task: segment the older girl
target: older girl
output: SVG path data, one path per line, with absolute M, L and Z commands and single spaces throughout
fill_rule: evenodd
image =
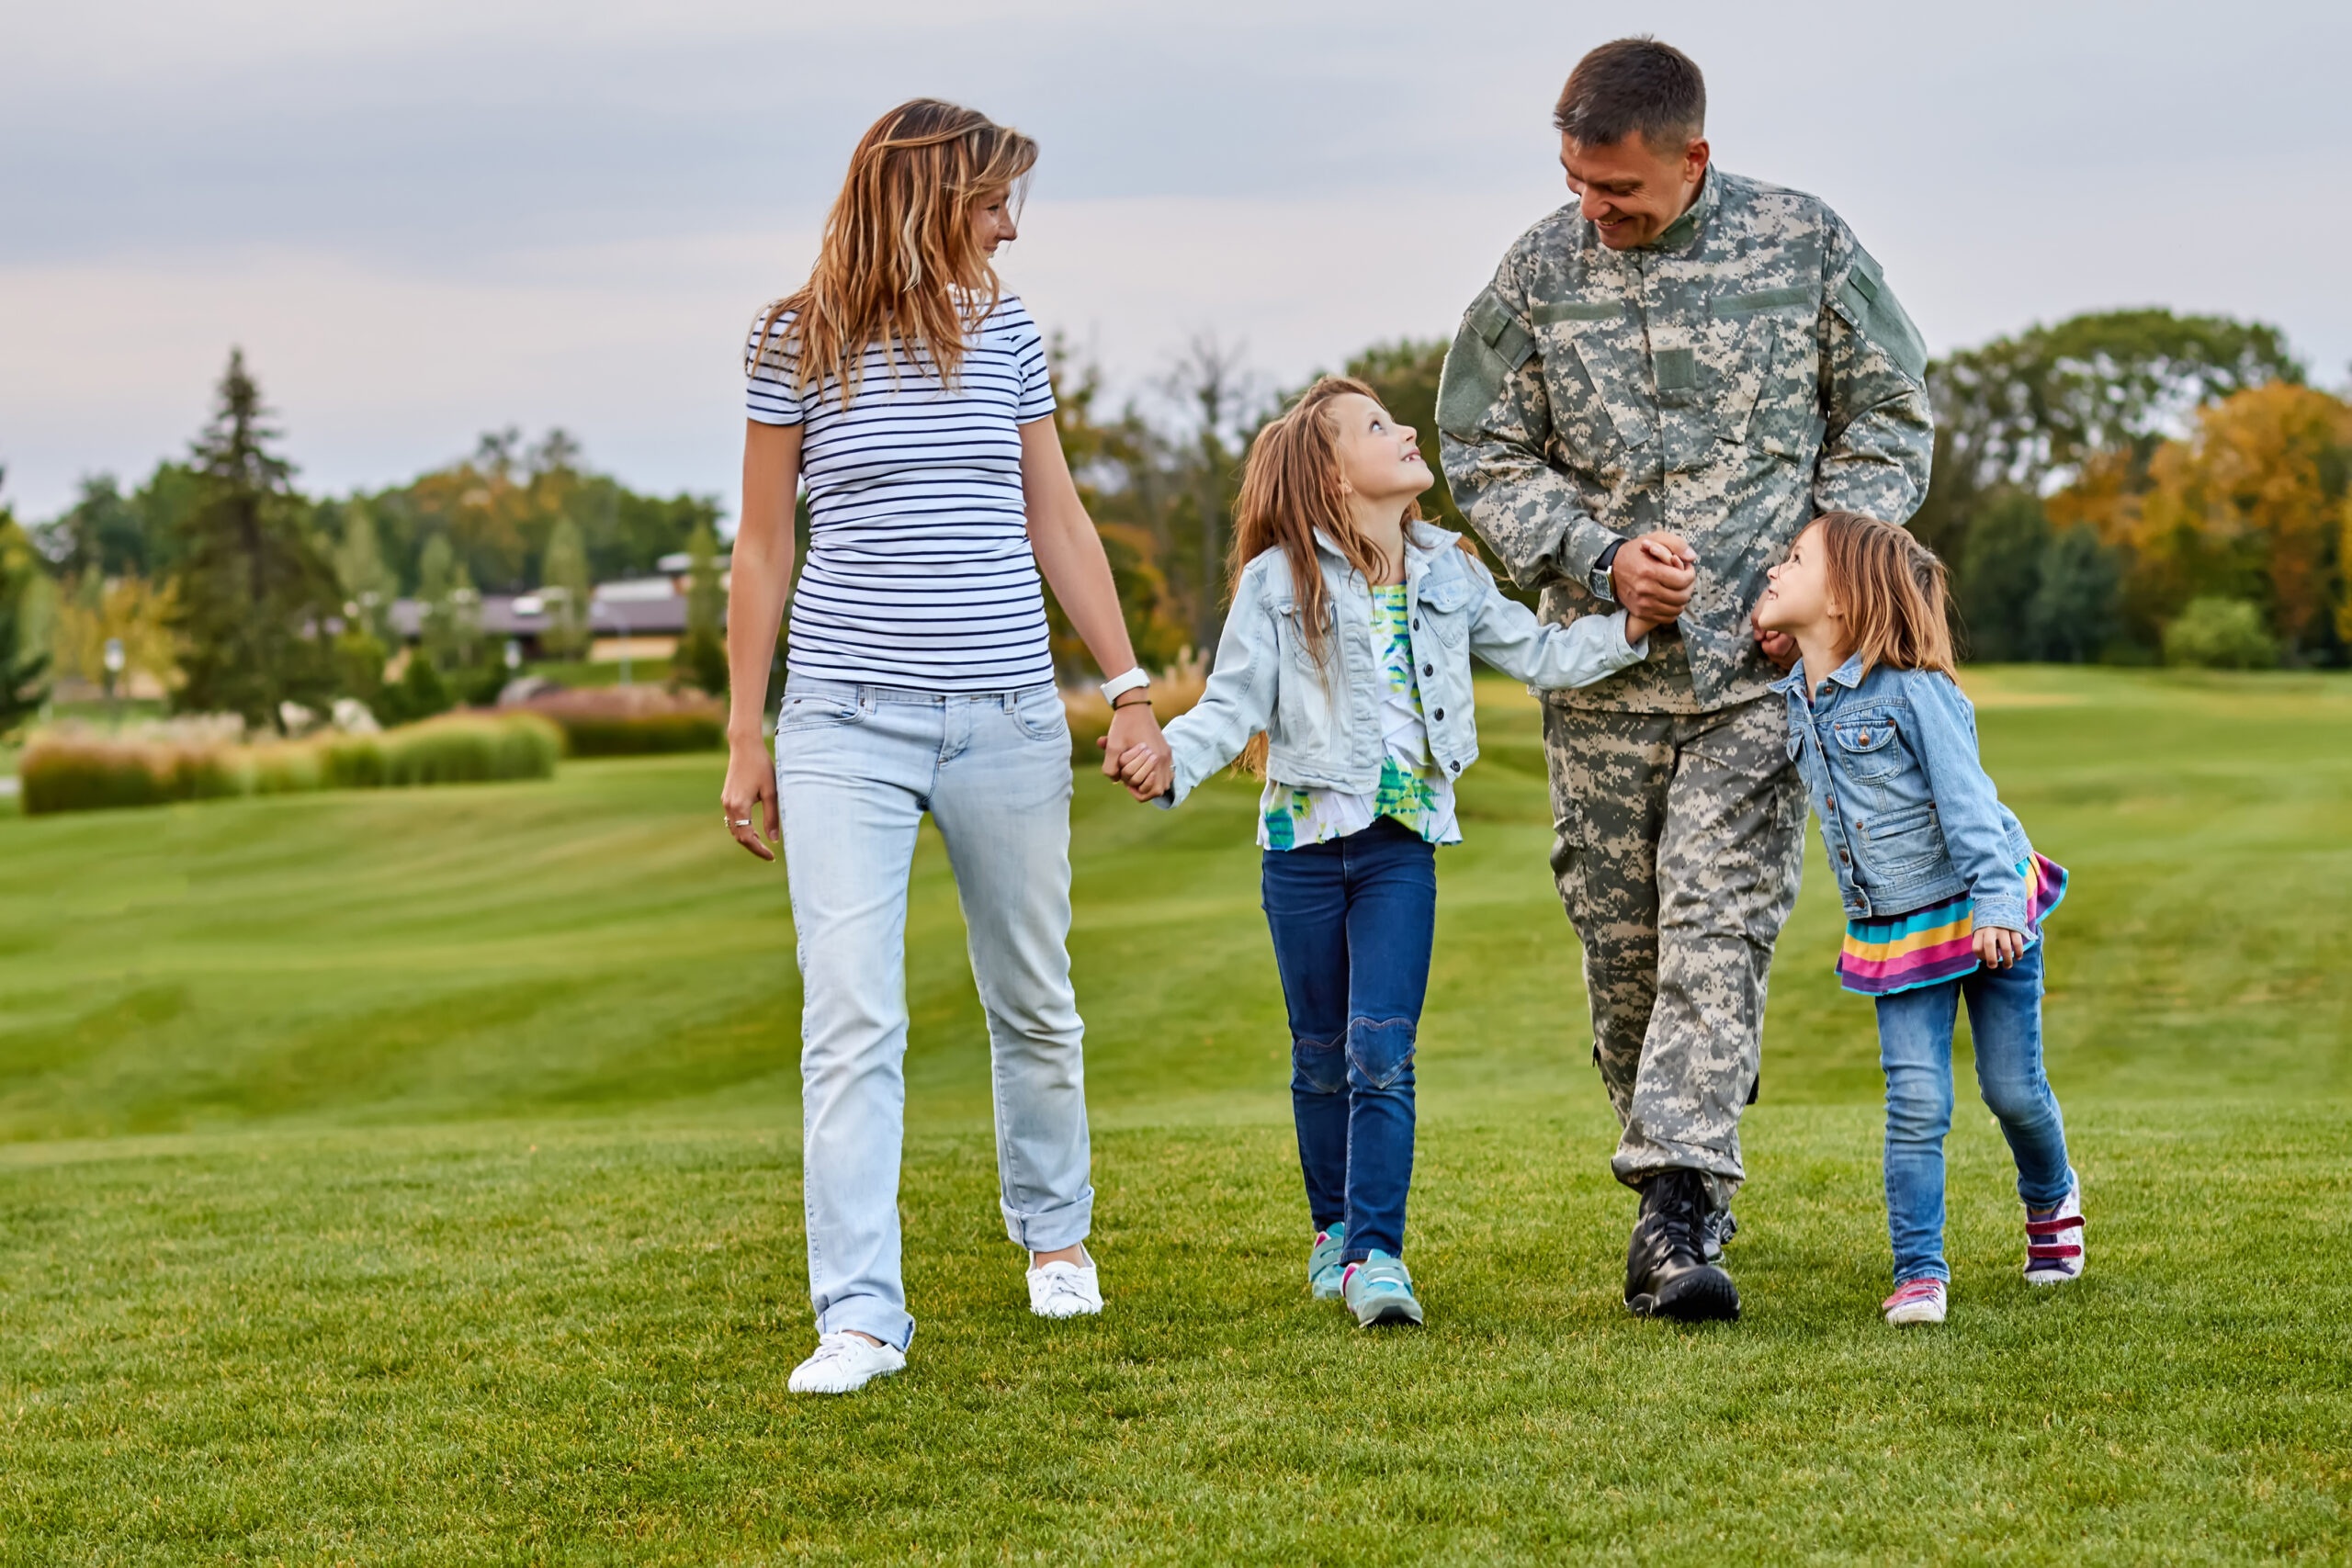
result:
M 1951 1273 L 1942 1248 L 1945 1194 L 1943 1143 L 1953 1108 L 1951 1046 L 1958 1005 L 1969 1008 L 1979 1088 L 2012 1150 L 2025 1216 L 2027 1283 L 2051 1285 L 2078 1278 L 2084 1263 L 2081 1194 L 2041 1055 L 2042 919 L 2064 894 L 2066 872 L 2035 852 L 1980 762 L 1972 706 L 1956 683 L 1942 563 L 1900 527 L 1852 513 L 1831 512 L 1811 523 L 1773 571 L 1754 617 L 1760 629 L 1792 636 L 1801 657 L 1780 686 L 1788 702 L 1790 748 L 1806 782 L 1849 920 L 1837 970 L 1846 989 L 1875 998 L 1887 1088 L 1884 1173 L 1895 1289 L 1881 1308 L 1891 1325 L 1944 1322 Z
M 763 861 L 781 834 L 803 978 L 804 1178 L 808 1275 L 820 1344 L 789 1378 L 793 1392 L 842 1393 L 902 1367 L 914 1325 L 903 1298 L 898 1202 L 907 1027 L 903 949 L 910 857 L 926 811 L 944 839 L 969 930 L 969 952 L 990 1038 L 1002 1216 L 1011 1239 L 1028 1252 L 1031 1310 L 1052 1318 L 1102 1311 L 1096 1267 L 1084 1247 L 1092 1202 L 1080 1021 L 1069 976 L 1070 741 L 1053 679 L 1040 571 L 1102 671 L 1119 750 L 1165 755 L 1099 540 L 1074 488 L 1052 419 L 1056 405 L 1038 330 L 989 265 L 997 247 L 1016 237 L 1016 197 L 1037 156 L 1033 141 L 971 110 L 919 99 L 887 113 L 859 141 L 808 281 L 759 315 L 746 351 L 748 401 L 741 526 L 733 551 L 729 626 L 730 756 L 722 797 L 727 830 Z M 807 483 L 811 546 L 793 602 L 786 682 L 771 759 L 763 741 L 763 695 L 792 567 L 794 496 Z
M 1122 759 L 1130 786 L 1171 807 L 1248 747 L 1266 780 L 1259 814 L 1263 897 L 1294 1038 L 1292 1089 L 1298 1146 L 1315 1236 L 1306 1268 L 1316 1297 L 1342 1300 L 1361 1325 L 1422 1322 L 1423 1311 L 1401 1256 L 1414 1142 L 1414 1055 L 1434 934 L 1434 845 L 1460 841 L 1453 784 L 1477 755 L 1472 656 L 1541 688 L 1588 684 L 1645 657 L 1648 624 L 1623 614 L 1548 627 L 1503 594 L 1463 539 L 1420 522 L 1417 497 L 1433 483 L 1412 429 L 1396 422 L 1361 381 L 1325 377 L 1253 441 L 1238 502 L 1230 610 L 1203 700 L 1170 728 L 1168 761 L 1136 748 Z

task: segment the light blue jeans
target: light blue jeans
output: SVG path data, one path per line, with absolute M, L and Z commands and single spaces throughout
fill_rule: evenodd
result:
M 928 810 L 944 839 L 967 926 L 969 957 L 989 1033 L 1001 1205 L 1010 1239 L 1033 1252 L 1065 1248 L 1088 1235 L 1093 1196 L 1082 1066 L 1082 1029 L 1069 973 L 1070 738 L 1058 697 L 1050 685 L 984 696 L 946 694 L 789 678 L 775 737 L 779 807 L 803 988 L 804 1186 L 809 1286 L 820 1333 L 856 1330 L 903 1349 L 913 1336 L 901 1278 L 899 1198 L 908 1020 L 903 957 L 910 871 L 921 819 Z
M 2048 1207 L 2063 1201 L 2073 1182 L 2060 1107 L 2043 1071 L 2041 1027 L 2044 943 L 2037 942 L 2007 969 L 1984 968 L 1959 979 L 1881 997 L 1876 1000 L 1886 1093 L 1884 1178 L 1895 1281 L 1951 1278 L 1942 1247 L 1945 1214 L 1944 1141 L 1954 1109 L 1952 1047 L 1957 1009 L 1964 1001 L 1970 1014 L 1979 1090 L 2013 1152 L 2020 1199 L 2030 1207 Z

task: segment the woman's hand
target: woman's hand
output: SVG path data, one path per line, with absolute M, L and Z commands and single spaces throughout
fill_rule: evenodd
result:
M 722 790 L 722 811 L 728 831 L 744 849 L 763 861 L 775 861 L 775 852 L 771 844 L 781 838 L 774 761 L 763 738 L 755 734 L 748 736 L 730 736 L 729 764 Z
M 2021 931 L 2007 928 L 1988 926 L 1976 928 L 1973 935 L 1973 950 L 1981 964 L 1993 968 L 2007 968 L 2020 959 L 2026 947 L 2026 939 Z

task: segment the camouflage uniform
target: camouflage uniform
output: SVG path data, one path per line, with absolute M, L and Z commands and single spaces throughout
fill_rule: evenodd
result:
M 1592 686 L 1546 694 L 1545 733 L 1557 834 L 1553 870 L 1585 953 L 1599 1066 L 1625 1129 L 1612 1168 L 1629 1185 L 1677 1166 L 1702 1171 L 1720 1206 L 1742 1179 L 1736 1122 L 1757 1078 L 1768 965 L 1800 878 L 1804 799 L 1786 750 L 1786 715 L 1767 689 L 1778 672 L 1756 651 L 1747 618 L 1770 569 L 1813 514 L 1835 508 L 1905 520 L 1924 495 L 1933 439 L 1920 339 L 1873 263 L 1838 217 L 1815 197 L 1710 169 L 1694 206 L 1646 246 L 1611 252 L 1572 202 L 1527 231 L 1470 308 L 1445 362 L 1438 409 L 1445 473 L 1464 513 L 1522 586 L 1541 587 L 1543 614 L 1561 622 L 1613 609 L 1600 558 L 1610 545 L 1663 526 L 1688 539 L 1699 558 L 1692 600 L 1647 660 Z

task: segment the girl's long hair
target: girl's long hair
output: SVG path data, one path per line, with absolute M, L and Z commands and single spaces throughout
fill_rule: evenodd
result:
M 1387 574 L 1381 548 L 1357 527 L 1348 508 L 1338 451 L 1340 432 L 1333 400 L 1351 393 L 1380 401 L 1371 386 L 1351 377 L 1320 377 L 1286 412 L 1260 430 L 1250 446 L 1235 509 L 1235 528 L 1227 569 L 1227 598 L 1248 563 L 1270 548 L 1281 547 L 1289 570 L 1302 635 L 1327 686 L 1330 681 L 1331 610 L 1323 575 L 1316 558 L 1316 534 L 1319 530 L 1368 583 Z M 1252 739 L 1237 761 L 1240 770 L 1263 777 L 1269 745 L 1262 733 Z M 1417 498 L 1408 501 L 1402 514 L 1408 534 L 1423 516 Z M 1465 539 L 1461 546 L 1477 558 Z
M 1956 679 L 1954 653 L 1948 615 L 1948 572 L 1942 560 L 1902 527 L 1860 513 L 1833 510 L 1814 520 L 1823 536 L 1827 594 L 1842 608 L 1851 656 L 1860 656 L 1863 675 L 1881 662 L 1894 669 L 1936 671 Z
M 1331 402 L 1351 393 L 1379 401 L 1370 386 L 1351 378 L 1326 376 L 1316 380 L 1290 409 L 1261 429 L 1250 445 L 1235 508 L 1235 527 L 1227 570 L 1228 598 L 1246 564 L 1269 548 L 1281 547 L 1289 570 L 1303 636 L 1318 666 L 1327 666 L 1330 642 L 1329 595 L 1316 558 L 1315 535 L 1319 529 L 1369 583 L 1386 573 L 1380 547 L 1356 527 L 1348 509 L 1338 454 L 1339 426 Z M 1407 524 L 1421 520 L 1417 498 L 1404 511 Z
M 974 241 L 970 215 L 977 200 L 1000 191 L 1016 202 L 1039 152 L 1034 140 L 969 109 L 932 99 L 915 99 L 883 115 L 856 144 L 843 186 L 829 214 L 817 263 L 802 288 L 765 308 L 747 355 L 746 369 L 789 367 L 794 392 L 804 396 L 833 380 L 845 409 L 859 389 L 866 348 L 879 343 L 895 382 L 901 349 L 914 367 L 928 359 L 944 385 L 955 385 L 969 330 L 986 319 L 999 302 L 1001 288 L 985 251 Z

